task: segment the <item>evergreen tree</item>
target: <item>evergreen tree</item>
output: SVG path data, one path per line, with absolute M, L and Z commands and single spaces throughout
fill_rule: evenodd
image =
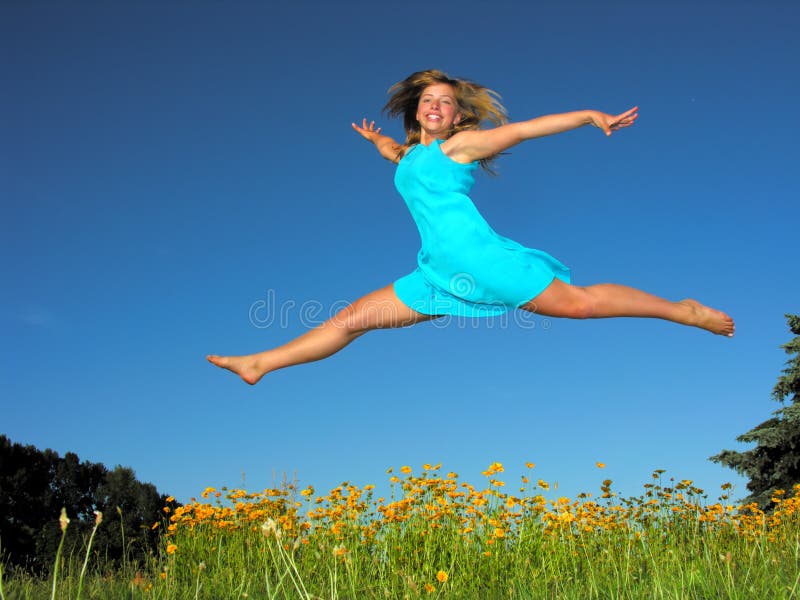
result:
M 766 510 L 770 509 L 773 492 L 779 489 L 789 492 L 795 484 L 800 483 L 800 315 L 786 315 L 791 332 L 797 337 L 781 347 L 791 356 L 772 392 L 773 399 L 783 404 L 783 407 L 774 412 L 774 416 L 736 439 L 741 442 L 757 444 L 754 448 L 743 452 L 724 450 L 710 460 L 731 468 L 750 479 L 746 487 L 751 493 L 745 502 L 757 502 L 760 508 Z

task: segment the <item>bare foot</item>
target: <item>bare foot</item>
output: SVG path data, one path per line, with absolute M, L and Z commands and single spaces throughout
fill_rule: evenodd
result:
M 263 377 L 266 372 L 260 369 L 256 355 L 242 356 L 225 356 L 209 355 L 206 360 L 219 367 L 224 368 L 237 374 L 247 383 L 251 385 L 255 384 Z
M 711 308 L 691 299 L 685 299 L 677 303 L 687 306 L 691 309 L 691 314 L 686 324 L 698 327 L 719 335 L 723 335 L 729 337 L 733 337 L 735 330 L 735 325 L 733 319 L 725 313 Z

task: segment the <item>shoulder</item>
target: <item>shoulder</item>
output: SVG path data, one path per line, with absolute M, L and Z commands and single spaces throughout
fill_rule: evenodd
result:
M 402 160 L 404 158 L 409 155 L 417 148 L 419 144 L 402 145 L 398 145 L 394 148 L 395 158 L 393 161 L 395 164 L 399 164 Z
M 465 164 L 469 164 L 477 161 L 473 156 L 471 151 L 475 144 L 476 136 L 480 136 L 481 131 L 469 130 L 456 133 L 440 144 L 440 148 L 443 153 L 455 162 Z

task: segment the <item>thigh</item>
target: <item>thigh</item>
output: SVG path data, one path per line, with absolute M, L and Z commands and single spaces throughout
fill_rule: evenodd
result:
M 392 284 L 368 294 L 355 301 L 336 315 L 335 319 L 345 319 L 349 328 L 360 330 L 403 327 L 430 320 L 438 317 L 438 315 L 429 315 L 417 312 L 405 305 L 396 295 Z
M 574 316 L 576 309 L 587 301 L 586 292 L 584 288 L 565 283 L 556 277 L 545 290 L 525 304 L 518 308 L 544 316 L 561 317 L 569 317 Z

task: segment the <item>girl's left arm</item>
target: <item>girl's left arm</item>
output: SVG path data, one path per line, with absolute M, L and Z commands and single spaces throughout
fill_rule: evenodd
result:
M 488 130 L 476 130 L 459 132 L 447 140 L 444 150 L 450 157 L 459 162 L 470 162 L 492 157 L 524 141 L 564 132 L 590 124 L 603 130 L 608 137 L 614 131 L 632 125 L 638 116 L 638 106 L 616 116 L 593 110 L 586 110 L 541 116 L 527 121 L 512 123 Z

